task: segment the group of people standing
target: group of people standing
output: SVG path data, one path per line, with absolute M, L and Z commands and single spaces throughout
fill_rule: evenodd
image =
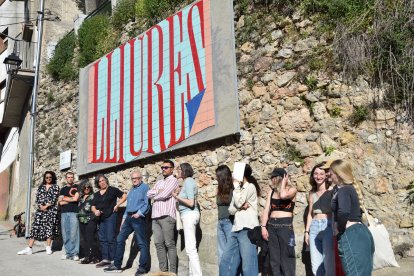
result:
M 136 275 L 143 275 L 150 270 L 149 235 L 147 226 L 151 225 L 160 271 L 176 273 L 178 261 L 176 245 L 177 220 L 182 223 L 189 270 L 189 275 L 202 275 L 196 240 L 196 228 L 200 220 L 200 211 L 197 201 L 198 187 L 191 164 L 183 163 L 176 168 L 171 160 L 164 160 L 161 167 L 162 177 L 151 189 L 142 180 L 142 175 L 138 170 L 131 173 L 132 188 L 126 193 L 111 185 L 105 175 L 97 175 L 95 179 L 96 193 L 86 179 L 74 184 L 74 173 L 66 172 L 66 185 L 60 189 L 56 182 L 56 174 L 50 171 L 44 172 L 43 183 L 39 186 L 36 196 L 37 209 L 30 233 L 28 247 L 17 253 L 23 255 L 32 254 L 32 247 L 35 240 L 46 241 L 46 254 L 52 254 L 51 243 L 59 234 L 59 205 L 62 237 L 65 253 L 61 258 L 79 261 L 79 244 L 83 249 L 83 264 L 94 263 L 108 272 L 121 272 L 126 239 L 134 232 L 137 245 L 140 251 L 139 264 Z M 270 175 L 271 187 L 267 192 L 265 208 L 259 218 L 258 201 L 262 192 L 250 166 L 246 163 L 242 180 L 235 180 L 229 167 L 221 164 L 215 171 L 218 184 L 216 201 L 218 212 L 217 239 L 219 276 L 258 275 L 259 269 L 257 246 L 251 239 L 251 233 L 259 228 L 263 242 L 267 245 L 268 267 L 267 274 L 293 276 L 296 272 L 295 236 L 293 226 L 293 219 L 297 190 L 289 182 L 286 170 L 282 168 L 275 168 Z M 361 220 L 362 192 L 354 178 L 350 164 L 341 159 L 314 166 L 310 178 L 312 189 L 309 195 L 309 213 L 305 229 L 305 240 L 310 248 L 313 275 L 336 275 L 335 252 L 336 240 L 343 269 L 347 276 L 360 276 L 371 275 L 374 247 L 371 234 Z M 117 235 L 117 214 L 119 207 L 127 200 L 120 229 Z M 95 241 L 96 231 L 99 238 L 99 249 Z M 177 178 L 184 179 L 181 189 Z

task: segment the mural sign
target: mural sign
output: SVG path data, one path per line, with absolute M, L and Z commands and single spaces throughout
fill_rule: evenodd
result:
M 78 141 L 78 152 L 82 166 L 77 170 L 87 172 L 125 163 L 178 148 L 224 136 L 238 132 L 238 121 L 236 79 L 233 24 L 232 17 L 228 20 L 214 22 L 215 4 L 219 6 L 227 6 L 227 12 L 232 15 L 231 1 L 206 0 L 195 2 L 149 29 L 137 37 L 129 41 L 90 65 L 81 70 L 80 113 L 81 118 L 87 118 L 87 124 L 82 120 L 86 128 L 80 127 Z M 216 65 L 218 47 L 230 39 L 220 37 L 226 33 L 231 34 L 232 43 L 222 49 L 230 52 L 229 60 Z M 223 110 L 233 105 L 232 123 L 228 119 L 221 121 Z M 228 71 L 224 76 L 231 76 L 226 88 L 219 86 L 223 85 L 221 77 L 214 76 L 224 70 Z M 228 123 L 234 124 L 230 131 L 219 132 Z M 224 97 L 230 97 L 221 103 Z

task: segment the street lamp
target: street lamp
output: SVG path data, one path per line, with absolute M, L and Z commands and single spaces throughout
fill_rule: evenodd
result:
M 19 68 L 22 62 L 22 61 L 13 51 L 9 56 L 5 58 L 3 63 L 7 66 L 6 67 L 7 73 L 12 73 Z

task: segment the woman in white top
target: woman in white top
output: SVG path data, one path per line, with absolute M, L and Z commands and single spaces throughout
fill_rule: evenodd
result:
M 260 194 L 260 189 L 256 180 L 252 175 L 252 170 L 250 166 L 246 164 L 244 175 L 243 183 L 235 182 L 234 185 L 233 196 L 229 208 L 229 213 L 234 216 L 234 224 L 232 228 L 232 232 L 230 238 L 225 247 L 219 268 L 219 276 L 235 276 L 240 263 L 242 263 L 242 275 L 251 276 L 258 275 L 258 265 L 257 250 L 256 246 L 252 244 L 247 234 L 249 229 L 252 229 L 259 225 L 257 207 L 258 209 L 258 197 Z

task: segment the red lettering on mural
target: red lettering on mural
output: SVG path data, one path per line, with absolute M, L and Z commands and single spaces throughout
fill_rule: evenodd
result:
M 123 140 L 124 134 L 123 136 L 124 120 L 124 53 L 125 43 L 120 46 L 120 97 L 120 107 L 119 112 L 120 112 L 119 133 L 119 156 L 118 163 L 123 163 L 125 162 L 123 154 Z M 115 144 L 115 147 L 117 147 L 117 144 Z
M 204 85 L 201 68 L 198 54 L 197 50 L 197 46 L 195 40 L 195 36 L 193 28 L 193 23 L 192 16 L 193 10 L 196 6 L 197 7 L 199 12 L 201 29 L 202 43 L 202 47 L 205 48 L 204 33 L 204 22 L 203 5 L 203 1 L 200 1 L 190 8 L 190 11 L 189 11 L 187 24 L 190 42 L 191 52 L 197 81 L 198 89 L 199 92 L 203 91 L 205 87 Z
M 96 163 L 99 162 L 103 162 L 104 150 L 103 144 L 104 132 L 104 122 L 102 118 L 102 137 L 100 151 L 100 156 L 101 157 L 97 158 L 97 130 L 98 120 L 97 116 L 98 110 L 98 71 L 100 59 L 93 65 L 94 69 L 94 102 L 93 107 L 94 105 L 93 112 L 93 154 L 92 152 L 93 156 L 92 162 Z
M 115 127 L 114 148 L 114 156 L 112 157 L 110 156 L 111 146 L 111 74 L 112 60 L 112 56 L 113 52 L 112 52 L 105 56 L 107 57 L 108 62 L 107 69 L 107 76 L 108 74 L 107 81 L 108 79 L 107 86 L 107 106 L 106 110 L 107 112 L 106 121 L 107 125 L 106 136 L 106 157 L 105 162 L 110 163 L 116 162 L 117 150 L 117 120 L 115 120 Z
M 185 134 L 184 130 L 181 133 L 181 135 L 177 141 L 176 138 L 176 131 L 175 104 L 175 97 L 176 93 L 175 88 L 175 73 L 178 77 L 178 82 L 180 86 L 182 82 L 181 69 L 181 51 L 177 51 L 177 65 L 175 68 L 175 43 L 178 43 L 174 39 L 175 36 L 174 31 L 174 17 L 178 18 L 179 24 L 179 30 L 180 44 L 183 40 L 182 21 L 182 12 L 180 11 L 174 16 L 167 18 L 169 25 L 169 62 L 170 84 L 170 142 L 168 148 L 184 140 Z M 181 120 L 181 130 L 185 129 L 184 120 Z M 184 109 L 182 109 L 182 114 L 184 114 Z

